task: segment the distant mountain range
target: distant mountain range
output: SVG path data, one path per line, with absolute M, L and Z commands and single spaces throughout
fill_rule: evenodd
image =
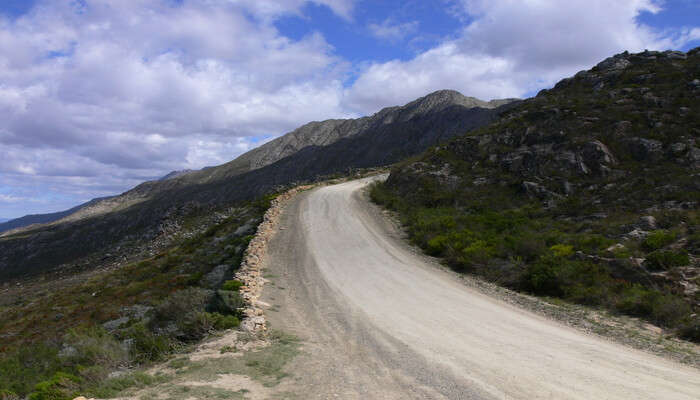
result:
M 44 224 L 54 222 L 70 215 L 84 208 L 99 202 L 111 198 L 109 197 L 103 197 L 94 199 L 65 211 L 43 214 L 28 215 L 14 219 L 0 219 L 0 233 L 36 224 Z
M 108 197 L 96 198 L 72 208 L 68 210 L 53 213 L 28 215 L 17 218 L 0 218 L 0 233 L 29 226 L 35 224 L 45 224 L 57 221 L 74 213 L 82 209 L 96 204 L 104 200 L 112 199 L 113 195 Z M 195 170 L 185 169 L 186 170 L 173 171 L 157 180 L 162 181 L 173 179 L 194 171 Z
M 56 215 L 23 217 L 24 228 L 15 228 L 0 235 L 0 277 L 25 275 L 46 270 L 65 263 L 118 246 L 150 240 L 158 235 L 164 225 L 176 216 L 204 209 L 212 210 L 252 199 L 284 187 L 355 169 L 384 166 L 418 154 L 432 146 L 494 121 L 500 113 L 518 103 L 515 98 L 486 102 L 449 90 L 442 90 L 418 99 L 403 106 L 385 108 L 372 116 L 355 119 L 312 122 L 263 145 L 226 164 L 197 171 L 178 171 L 158 180 L 146 182 L 118 196 L 92 201 Z M 35 224 L 26 228 L 26 223 Z

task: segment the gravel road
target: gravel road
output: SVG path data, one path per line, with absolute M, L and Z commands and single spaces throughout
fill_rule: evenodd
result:
M 405 244 L 399 233 L 366 198 L 362 190 L 373 177 L 320 188 L 300 195 L 290 203 L 282 217 L 279 231 L 270 241 L 266 273 L 272 282 L 265 286 L 263 301 L 275 306 L 266 313 L 272 326 L 294 333 L 304 341 L 304 353 L 294 361 L 291 369 L 294 377 L 283 385 L 301 398 L 326 399 L 692 399 L 700 399 L 700 370 L 584 334 L 471 289 Z

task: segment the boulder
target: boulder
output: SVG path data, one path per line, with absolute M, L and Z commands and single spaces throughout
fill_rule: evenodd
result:
M 656 140 L 634 137 L 626 140 L 627 145 L 631 155 L 636 161 L 655 161 L 661 158 L 662 154 L 663 146 L 661 142 Z
M 226 276 L 230 269 L 230 265 L 222 264 L 215 267 L 208 273 L 204 276 L 202 281 L 206 287 L 212 288 L 216 288 L 220 286 L 223 282 Z
M 534 182 L 525 181 L 521 184 L 526 193 L 531 197 L 534 197 L 545 200 L 543 199 L 560 198 L 562 195 L 550 191 L 544 186 Z
M 610 170 L 607 166 L 615 165 L 617 162 L 610 150 L 601 142 L 597 140 L 594 140 L 583 145 L 581 152 L 581 157 L 586 165 L 593 171 L 597 173 L 604 173 Z
M 616 55 L 608 58 L 596 65 L 597 69 L 602 72 L 617 71 L 623 70 L 632 64 L 631 62 L 624 58 L 623 59 L 623 55 Z
M 657 222 L 654 216 L 641 216 L 638 222 L 639 229 L 640 228 L 647 231 L 652 230 L 656 230 L 657 228 Z
M 632 239 L 642 239 L 646 238 L 646 235 L 647 237 L 649 233 L 650 232 L 639 229 L 635 228 L 635 229 L 631 231 L 624 235 L 626 237 Z

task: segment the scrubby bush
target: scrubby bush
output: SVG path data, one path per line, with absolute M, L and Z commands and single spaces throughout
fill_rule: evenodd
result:
M 559 244 L 557 244 L 550 247 L 550 250 L 555 257 L 561 257 L 561 258 L 570 256 L 574 253 L 573 246 L 569 245 Z
M 642 245 L 645 250 L 652 251 L 660 249 L 673 242 L 676 237 L 673 233 L 662 230 L 658 230 L 652 232 L 643 240 Z
M 58 348 L 42 344 L 33 344 L 20 347 L 19 349 L 9 352 L 0 353 L 0 389 L 7 391 L 24 395 L 32 391 L 35 385 L 39 382 L 50 378 L 53 374 L 61 369 L 61 361 L 58 356 Z
M 228 291 L 238 291 L 243 285 L 244 287 L 244 283 L 239 280 L 226 280 L 222 286 L 222 289 Z
M 210 313 L 209 316 L 213 322 L 213 327 L 218 330 L 222 330 L 235 328 L 240 325 L 240 320 L 236 316 L 232 315 L 224 315 L 217 313 Z
M 29 400 L 68 400 L 73 398 L 78 394 L 80 379 L 73 375 L 62 372 L 56 372 L 50 379 L 41 382 L 36 385 L 33 392 L 29 396 Z
M 239 292 L 235 291 L 221 290 L 217 290 L 208 308 L 209 311 L 216 312 L 226 315 L 233 315 L 240 316 L 239 311 L 244 305 L 244 301 Z
M 682 338 L 698 343 L 700 343 L 700 319 L 696 316 L 693 318 L 683 322 L 678 330 L 678 335 Z
M 523 277 L 523 282 L 522 286 L 527 290 L 539 295 L 555 296 L 559 296 L 563 295 L 559 274 L 560 268 L 559 259 L 554 257 L 546 257 L 537 262 L 530 265 L 527 269 Z
M 189 288 L 175 292 L 172 294 L 162 303 L 155 309 L 155 317 L 151 324 L 156 328 L 162 328 L 171 323 L 180 330 L 174 334 L 183 338 L 189 338 L 193 332 L 195 322 L 199 317 L 197 314 L 204 310 L 211 300 L 213 295 L 212 291 L 199 288 Z
M 660 270 L 667 270 L 667 269 L 679 266 L 684 266 L 690 263 L 688 254 L 684 251 L 657 250 L 647 255 L 646 263 L 651 269 Z
M 462 248 L 460 260 L 462 264 L 471 267 L 478 264 L 486 264 L 492 257 L 495 252 L 492 246 L 490 246 L 485 240 L 476 240 L 463 249 Z
M 70 351 L 62 351 L 59 355 L 65 366 L 98 366 L 109 369 L 114 369 L 125 366 L 129 364 L 129 356 L 126 350 L 114 337 L 101 327 L 95 326 L 84 326 L 82 327 L 70 329 L 64 338 L 64 348 Z
M 166 355 L 171 353 L 176 346 L 175 342 L 167 336 L 156 334 L 149 330 L 144 323 L 138 323 L 133 325 L 125 332 L 122 335 L 123 341 L 129 345 L 129 349 L 132 359 L 139 363 L 151 361 L 157 361 L 163 359 Z
M 618 311 L 635 316 L 646 318 L 655 323 L 665 326 L 674 326 L 690 313 L 690 306 L 678 297 L 668 294 L 664 294 L 656 290 L 646 288 L 638 284 L 634 284 L 624 288 L 620 298 L 615 306 Z

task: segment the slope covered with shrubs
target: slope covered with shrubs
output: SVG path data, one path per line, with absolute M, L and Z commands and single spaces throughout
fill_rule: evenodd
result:
M 700 48 L 687 53 L 665 52 L 623 53 L 610 58 L 503 113 L 497 122 L 430 150 L 395 167 L 386 183 L 373 186 L 372 197 L 376 202 L 398 211 L 413 241 L 431 255 L 441 257 L 455 270 L 477 274 L 513 289 L 604 308 L 639 317 L 675 330 L 682 337 L 700 342 L 700 324 L 697 314 L 700 304 L 700 216 L 697 212 L 700 192 Z
M 151 384 L 156 378 L 138 372 L 136 367 L 164 359 L 174 352 L 181 351 L 213 331 L 237 327 L 243 302 L 238 292 L 240 282 L 231 280 L 241 261 L 243 253 L 269 205 L 272 196 L 225 210 L 214 223 L 209 223 L 205 215 L 191 215 L 181 222 L 183 226 L 201 227 L 191 229 L 172 245 L 147 258 L 115 269 L 83 275 L 66 283 L 56 282 L 38 283 L 0 295 L 0 398 L 19 396 L 35 399 L 70 399 L 79 393 L 102 397 L 111 396 L 125 387 Z

